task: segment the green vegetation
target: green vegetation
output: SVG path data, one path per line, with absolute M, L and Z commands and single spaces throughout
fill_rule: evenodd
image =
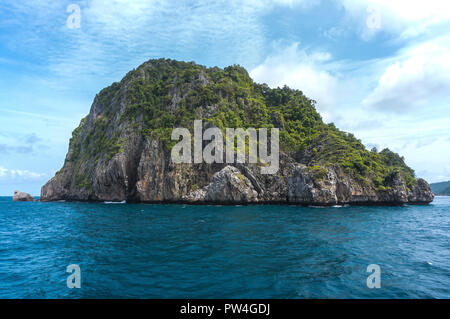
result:
M 327 174 L 327 170 L 324 168 L 317 165 L 313 165 L 315 166 L 310 166 L 308 167 L 308 171 L 312 173 L 316 179 L 323 179 Z
M 101 113 L 89 127 L 89 132 L 81 133 L 87 121 L 85 118 L 74 132 L 71 140 L 72 162 L 94 158 L 97 162 L 103 154 L 106 160 L 111 160 L 117 153 L 121 152 L 126 141 L 119 138 L 118 125 L 126 123 L 128 128 L 140 133 L 145 138 L 158 137 L 169 150 L 176 142 L 170 139 L 173 127 L 184 127 L 192 129 L 194 119 L 203 119 L 205 124 L 213 125 L 223 130 L 228 127 L 280 128 L 280 150 L 295 156 L 319 179 L 326 176 L 326 167 L 333 164 L 340 166 L 344 172 L 359 180 L 364 184 L 372 185 L 381 191 L 390 189 L 397 176 L 401 176 L 410 188 L 415 182 L 414 172 L 406 165 L 403 158 L 387 149 L 380 152 L 367 150 L 361 142 L 351 134 L 340 131 L 334 124 L 325 124 L 315 108 L 316 102 L 308 98 L 300 90 L 293 90 L 287 87 L 272 89 L 265 84 L 254 83 L 245 69 L 236 65 L 221 69 L 217 67 L 208 68 L 192 63 L 162 59 L 150 61 L 128 73 L 120 83 L 115 83 L 98 94 L 95 100 Z M 126 105 L 118 121 L 111 121 L 116 116 L 111 106 L 115 100 L 120 100 Z M 77 185 L 85 186 L 84 176 L 80 175 Z

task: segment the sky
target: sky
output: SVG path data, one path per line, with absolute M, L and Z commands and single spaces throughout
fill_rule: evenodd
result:
M 274 87 L 286 85 L 301 90 L 309 97 L 317 101 L 318 110 L 326 123 L 333 122 L 340 129 L 353 133 L 369 148 L 389 148 L 405 157 L 406 163 L 416 171 L 416 175 L 432 182 L 450 180 L 450 4 L 447 0 L 408 1 L 371 0 L 220 0 L 216 1 L 140 0 L 96 0 L 74 1 L 34 0 L 30 1 L 0 0 L 0 195 L 11 196 L 15 189 L 39 195 L 40 189 L 63 165 L 72 131 L 89 111 L 94 97 L 103 88 L 121 79 L 129 71 L 151 58 L 168 58 L 194 62 L 211 67 L 238 64 L 244 66 L 255 81 Z

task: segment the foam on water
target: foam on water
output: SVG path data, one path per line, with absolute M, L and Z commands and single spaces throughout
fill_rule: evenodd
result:
M 124 201 L 118 202 L 109 201 L 105 201 L 104 204 L 125 204 L 128 202 Z

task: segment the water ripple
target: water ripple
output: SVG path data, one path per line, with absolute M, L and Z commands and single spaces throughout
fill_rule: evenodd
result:
M 450 298 L 450 197 L 439 197 L 429 206 L 379 207 L 328 207 L 319 209 L 289 206 L 232 206 L 148 205 L 114 205 L 79 203 L 12 203 L 10 198 L 0 198 L 0 298 Z M 82 288 L 71 290 L 66 287 L 66 267 L 70 264 L 80 264 L 82 271 Z M 366 284 L 368 264 L 379 264 L 382 272 L 382 289 L 368 289 Z

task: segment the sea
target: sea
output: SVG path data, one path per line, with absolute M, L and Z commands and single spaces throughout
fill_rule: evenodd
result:
M 213 206 L 56 202 L 12 202 L 12 197 L 0 197 L 0 298 L 40 299 L 69 298 L 163 298 L 250 298 L 294 299 L 299 298 L 450 298 L 450 197 L 438 197 L 429 205 L 407 205 L 395 207 L 356 206 L 332 207 L 310 207 L 265 205 L 243 206 Z

